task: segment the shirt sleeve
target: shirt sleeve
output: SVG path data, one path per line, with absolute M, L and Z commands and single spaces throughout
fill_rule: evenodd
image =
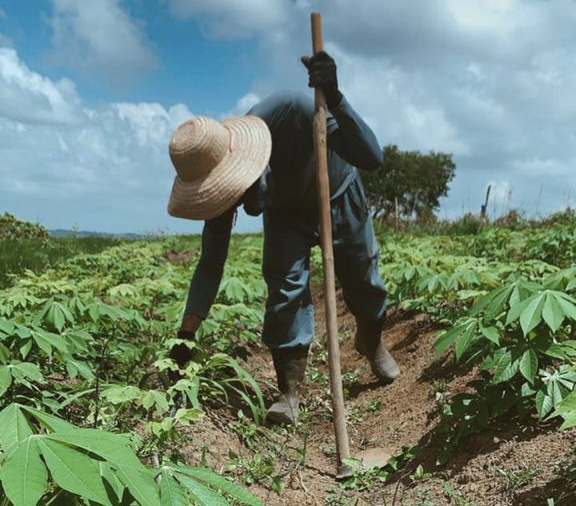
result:
M 383 157 L 383 152 L 372 130 L 354 110 L 344 96 L 339 104 L 331 108 L 327 118 L 328 146 L 346 161 L 359 169 L 369 171 L 376 170 L 382 165 Z
M 206 318 L 218 292 L 228 252 L 232 228 L 237 208 L 233 208 L 218 217 L 205 222 L 202 234 L 202 245 L 201 254 L 190 284 L 185 313 L 195 315 Z

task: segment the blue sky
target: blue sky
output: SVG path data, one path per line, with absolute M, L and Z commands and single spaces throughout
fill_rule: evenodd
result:
M 100 0 L 0 0 L 0 211 L 53 228 L 72 228 L 110 232 L 198 232 L 202 223 L 168 217 L 166 206 L 174 173 L 167 154 L 168 141 L 177 125 L 195 113 L 219 118 L 243 113 L 258 100 L 279 89 L 299 89 L 309 93 L 299 56 L 310 52 L 310 12 L 322 12 L 325 47 L 337 60 L 342 91 L 375 131 L 382 145 L 397 144 L 400 149 L 451 152 L 457 164 L 457 175 L 438 215 L 444 219 L 479 211 L 488 184 L 493 186 L 489 211 L 493 217 L 517 207 L 534 216 L 576 205 L 576 135 L 573 127 L 576 110 L 576 2 L 570 0 L 331 0 Z M 237 231 L 258 230 L 262 222 L 242 216 L 238 221 Z

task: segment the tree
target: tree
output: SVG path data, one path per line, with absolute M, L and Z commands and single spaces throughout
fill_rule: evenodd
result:
M 418 151 L 400 151 L 396 145 L 389 145 L 384 147 L 384 158 L 382 170 L 368 173 L 363 172 L 362 177 L 365 187 L 368 200 L 375 218 L 386 220 L 398 210 L 398 215 L 407 218 L 414 218 L 418 221 L 429 221 L 433 216 L 434 211 L 439 207 L 439 199 L 448 194 L 449 184 L 454 176 L 456 167 L 451 154 L 431 151 L 427 154 L 423 154 Z

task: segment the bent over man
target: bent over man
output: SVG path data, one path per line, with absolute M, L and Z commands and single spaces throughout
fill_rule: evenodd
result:
M 319 244 L 319 214 L 317 198 L 312 124 L 314 105 L 311 98 L 299 93 L 278 93 L 262 101 L 249 111 L 247 117 L 261 119 L 270 132 L 271 148 L 268 164 L 258 170 L 259 178 L 247 177 L 237 190 L 243 194 L 218 205 L 228 207 L 214 217 L 206 215 L 202 238 L 202 253 L 191 283 L 179 337 L 191 338 L 208 313 L 217 293 L 225 262 L 235 213 L 241 204 L 249 215 L 263 214 L 264 233 L 263 272 L 268 290 L 262 338 L 272 355 L 280 396 L 267 411 L 266 420 L 272 423 L 296 424 L 299 411 L 299 389 L 304 377 L 309 349 L 314 336 L 314 312 L 310 289 L 310 250 Z M 335 62 L 325 51 L 302 59 L 308 70 L 310 86 L 323 88 L 327 104 L 328 164 L 335 271 L 347 306 L 356 319 L 355 345 L 358 352 L 367 358 L 375 376 L 383 382 L 391 382 L 400 374 L 399 368 L 381 338 L 386 311 L 386 290 L 378 270 L 378 248 L 361 180 L 357 170 L 378 170 L 382 163 L 382 151 L 373 132 L 354 110 L 339 89 Z M 181 201 L 181 208 L 168 206 L 172 215 L 187 217 L 186 205 L 194 207 L 200 191 Z M 187 348 L 182 345 L 171 350 L 171 355 L 180 365 L 187 361 Z M 179 151 L 173 138 L 170 154 Z

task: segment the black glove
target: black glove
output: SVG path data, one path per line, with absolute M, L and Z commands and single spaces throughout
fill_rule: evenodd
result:
M 173 346 L 169 353 L 169 358 L 175 361 L 179 368 L 181 369 L 185 368 L 187 364 L 192 358 L 192 352 L 184 343 L 180 343 Z
M 336 64 L 333 58 L 324 51 L 320 51 L 311 57 L 303 56 L 301 60 L 308 70 L 309 78 L 309 86 L 315 88 L 320 88 L 323 92 L 326 99 L 326 103 L 329 108 L 338 105 L 342 98 L 342 93 L 338 90 L 337 69 Z

